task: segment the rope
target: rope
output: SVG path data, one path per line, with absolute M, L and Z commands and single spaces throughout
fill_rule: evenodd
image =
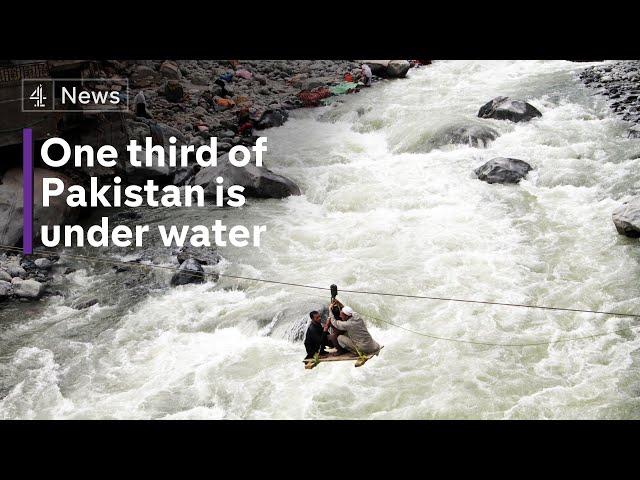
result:
M 130 267 L 148 269 L 160 269 L 178 272 L 184 275 L 197 277 L 210 276 L 216 276 L 235 279 L 325 291 L 327 287 L 323 287 L 244 276 L 219 273 L 191 272 L 174 267 L 159 265 L 149 265 L 122 261 L 111 259 L 103 259 L 96 257 L 34 250 L 33 255 L 45 256 L 56 255 L 69 258 Z M 386 296 L 405 298 L 436 300 L 488 305 L 503 306 L 580 313 L 587 313 L 634 318 L 640 318 L 640 314 L 606 311 L 579 309 L 499 302 L 441 297 L 354 290 L 340 290 L 345 293 Z M 523 347 L 548 345 L 595 338 L 627 331 L 634 331 L 639 325 L 584 336 L 567 338 L 542 342 L 518 343 L 504 343 L 486 342 L 439 336 L 433 334 L 417 331 L 389 321 L 370 315 L 366 315 L 372 319 L 424 337 L 451 342 L 487 346 L 512 347 Z M 0 249 L 19 253 L 23 250 L 18 247 L 0 245 Z

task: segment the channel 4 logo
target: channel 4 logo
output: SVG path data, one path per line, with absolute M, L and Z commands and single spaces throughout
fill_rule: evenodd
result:
M 129 110 L 129 88 L 128 79 L 108 78 L 82 79 L 76 78 L 67 78 L 63 79 L 22 79 L 22 112 L 38 112 L 42 111 L 59 112 L 111 112 Z
M 43 92 L 43 85 L 39 84 L 30 96 L 29 99 L 34 101 L 33 107 L 38 108 L 45 108 L 46 106 L 44 101 L 48 99 Z

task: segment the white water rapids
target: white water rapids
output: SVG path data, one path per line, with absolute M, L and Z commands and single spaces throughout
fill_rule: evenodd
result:
M 326 292 L 231 280 L 167 289 L 169 272 L 150 273 L 157 281 L 138 297 L 123 283 L 130 273 L 80 268 L 65 278 L 70 296 L 97 295 L 100 303 L 75 311 L 64 298 L 0 308 L 0 418 L 211 418 L 420 419 L 443 418 L 640 418 L 640 337 L 637 330 L 580 341 L 525 348 L 476 346 L 429 339 L 370 319 L 372 336 L 386 348 L 359 370 L 346 362 L 323 364 L 311 371 L 303 369 L 304 346 L 294 336 L 307 312 L 327 304 L 331 282 L 342 288 L 640 313 L 638 286 L 640 251 L 639 241 L 617 235 L 610 215 L 623 198 L 640 190 L 640 140 L 626 139 L 627 125 L 612 114 L 604 100 L 582 85 L 576 75 L 587 65 L 561 61 L 443 62 L 410 71 L 407 79 L 382 82 L 333 106 L 295 111 L 285 126 L 268 131 L 267 166 L 299 183 L 304 195 L 283 200 L 250 200 L 245 208 L 223 210 L 226 224 L 268 225 L 261 248 L 223 248 L 223 272 L 327 287 Z M 357 311 L 434 335 L 500 343 L 527 343 L 588 335 L 637 325 L 636 319 L 352 294 L 340 297 Z M 488 148 L 449 146 L 425 152 L 424 145 L 440 127 L 469 122 L 489 125 L 501 134 Z M 490 185 L 472 177 L 473 169 L 497 155 L 525 160 L 536 168 L 518 185 Z M 500 94 L 526 99 L 544 115 L 525 124 L 476 118 L 479 107 Z M 142 223 L 211 224 L 222 213 L 214 209 L 166 210 L 146 210 Z

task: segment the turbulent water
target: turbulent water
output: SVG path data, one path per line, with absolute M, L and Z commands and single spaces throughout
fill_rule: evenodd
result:
M 640 140 L 626 139 L 626 124 L 612 115 L 604 101 L 582 85 L 576 76 L 586 65 L 568 62 L 454 62 L 411 70 L 407 79 L 385 82 L 324 108 L 295 111 L 285 126 L 268 131 L 267 166 L 297 181 L 305 195 L 281 200 L 251 201 L 243 209 L 146 210 L 140 223 L 210 224 L 221 216 L 227 224 L 268 225 L 262 248 L 222 248 L 221 272 L 329 287 L 332 282 L 343 288 L 640 313 L 638 286 L 640 252 L 638 241 L 616 234 L 610 213 L 627 196 L 640 191 Z M 538 343 L 617 330 L 637 324 L 627 318 L 351 294 L 341 299 L 368 318 L 373 336 L 385 347 L 380 356 L 356 370 L 351 363 L 324 364 L 310 372 L 303 369 L 300 335 L 306 313 L 327 303 L 328 292 L 224 279 L 217 283 L 167 288 L 170 271 L 116 273 L 109 265 L 66 263 L 79 269 L 56 286 L 65 294 L 34 304 L 5 305 L 0 312 L 0 418 L 356 418 L 379 419 L 455 418 L 640 418 L 640 337 L 635 329 L 584 340 L 529 347 L 484 346 L 433 339 L 392 326 L 379 319 L 434 336 L 494 343 Z M 501 134 L 487 149 L 451 145 L 428 151 L 433 135 L 444 126 L 469 122 L 490 125 Z M 536 168 L 517 186 L 490 185 L 473 178 L 472 170 L 496 155 L 520 158 Z M 498 94 L 526 99 L 541 111 L 544 116 L 524 124 L 475 118 L 479 107 Z M 170 254 L 161 248 L 143 252 L 110 252 L 124 258 L 170 265 Z M 75 298 L 94 295 L 100 302 L 82 311 L 70 307 Z

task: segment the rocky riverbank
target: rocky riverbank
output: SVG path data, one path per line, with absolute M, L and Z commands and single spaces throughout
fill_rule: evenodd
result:
M 596 89 L 596 93 L 603 95 L 609 99 L 609 105 L 622 119 L 631 123 L 628 134 L 629 138 L 640 138 L 640 60 L 628 60 L 610 64 L 600 65 L 587 68 L 580 75 L 581 80 L 590 88 Z
M 628 133 L 628 138 L 640 138 L 640 60 L 627 60 L 611 64 L 593 66 L 586 69 L 579 75 L 582 80 L 589 88 L 596 89 L 596 93 L 603 95 L 609 100 L 609 105 L 622 119 L 631 123 Z M 640 197 L 636 196 L 622 203 L 612 214 L 612 219 L 618 234 L 633 238 L 640 238 Z
M 341 60 L 226 61 L 204 60 L 143 60 L 139 61 L 104 61 L 99 64 L 96 78 L 128 79 L 130 111 L 121 116 L 84 117 L 79 128 L 65 138 L 72 144 L 86 144 L 98 147 L 106 141 L 123 151 L 130 138 L 144 144 L 144 137 L 152 137 L 154 145 L 169 146 L 169 139 L 175 136 L 177 145 L 204 145 L 212 136 L 217 138 L 218 154 L 224 156 L 235 145 L 253 145 L 263 129 L 280 126 L 287 120 L 291 109 L 318 106 L 341 95 L 357 92 L 363 85 L 362 62 L 370 66 L 374 82 L 384 79 L 405 77 L 410 67 L 421 63 L 402 60 L 361 62 Z M 63 168 L 56 172 L 36 167 L 35 192 L 41 191 L 42 177 L 57 176 L 67 185 L 74 183 L 87 186 L 90 176 L 97 176 L 100 185 L 110 184 L 114 176 L 120 176 L 124 184 L 142 184 L 151 178 L 160 185 L 200 185 L 208 191 L 217 177 L 225 175 L 226 161 L 219 166 L 202 169 L 195 163 L 186 168 L 154 167 L 128 168 L 126 161 L 112 169 Z M 25 256 L 8 251 L 0 259 L 0 299 L 32 300 L 56 293 L 49 288 L 54 274 L 64 274 L 64 268 L 55 268 L 58 257 Z M 5 227 L 0 233 L 0 245 L 17 246 L 22 236 L 21 169 L 17 166 L 3 172 L 0 181 L 0 217 Z M 234 183 L 244 186 L 247 197 L 266 198 L 281 198 L 302 193 L 294 182 L 265 168 L 250 164 L 240 172 L 234 172 Z M 202 265 L 213 265 L 220 259 L 215 251 L 209 252 L 210 259 L 203 261 L 194 253 L 181 251 L 174 257 L 180 269 L 172 278 L 170 285 L 203 282 Z M 77 212 L 67 208 L 63 198 L 55 208 L 42 208 L 40 196 L 36 194 L 34 212 L 36 225 L 68 224 L 77 221 Z M 102 138 L 97 132 L 111 132 L 111 139 Z

